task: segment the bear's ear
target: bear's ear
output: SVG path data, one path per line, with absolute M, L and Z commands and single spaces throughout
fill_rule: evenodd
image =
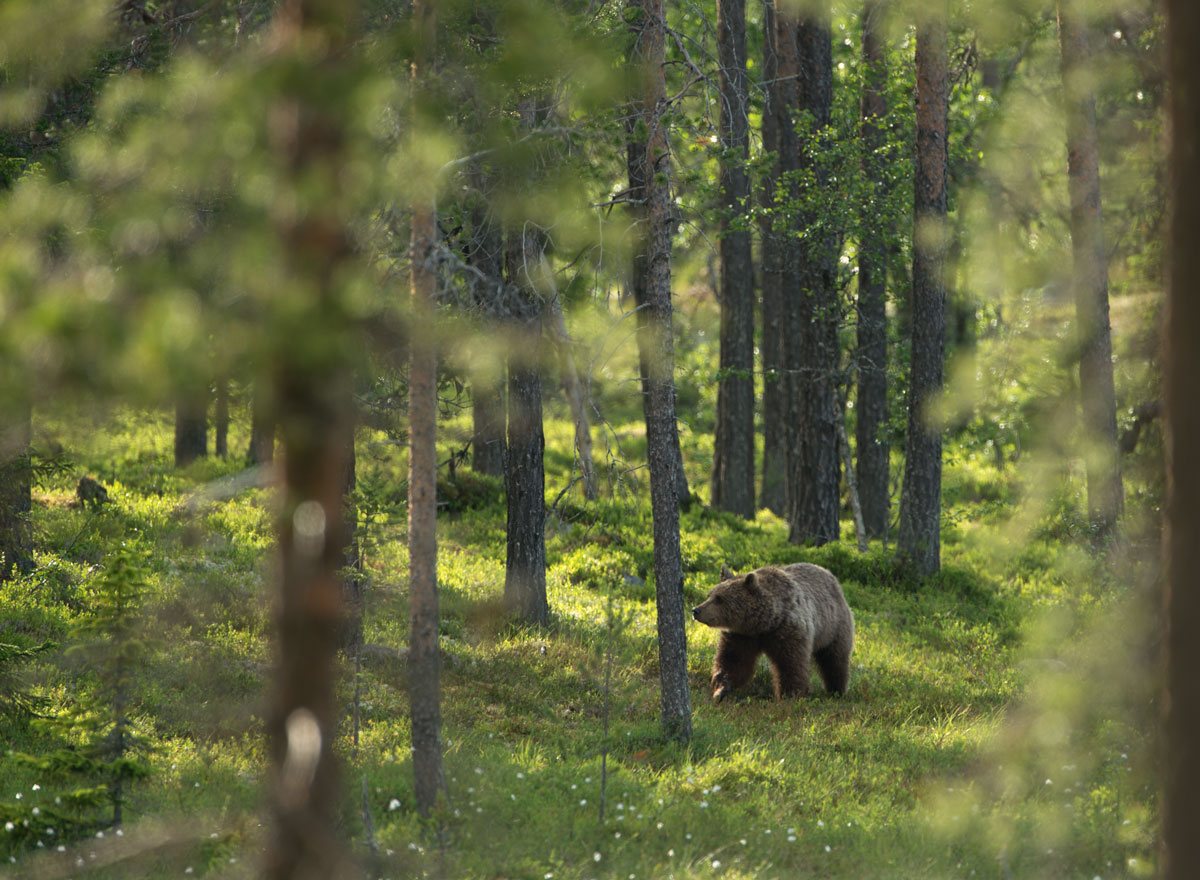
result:
M 730 570 L 726 564 L 722 564 L 720 576 L 721 581 L 724 581 L 732 579 L 737 576 Z
M 750 572 L 743 578 L 743 588 L 749 591 L 757 591 L 758 588 L 756 576 L 754 572 Z

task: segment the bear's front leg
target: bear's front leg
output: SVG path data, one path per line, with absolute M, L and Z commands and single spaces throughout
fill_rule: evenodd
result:
M 714 664 L 711 682 L 714 702 L 720 702 L 729 692 L 748 683 L 753 674 L 757 659 L 762 650 L 756 638 L 723 631 L 720 636 Z
M 790 631 L 776 634 L 765 647 L 766 653 L 774 674 L 775 694 L 777 698 L 792 697 L 807 697 L 810 686 L 810 662 L 812 646 L 811 635 Z

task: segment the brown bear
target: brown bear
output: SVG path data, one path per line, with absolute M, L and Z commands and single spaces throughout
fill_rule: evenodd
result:
M 764 567 L 739 577 L 723 566 L 722 580 L 693 612 L 695 620 L 721 630 L 711 681 L 715 703 L 751 679 L 759 655 L 765 653 L 773 669 L 776 698 L 809 695 L 809 660 L 813 658 L 829 693 L 845 694 L 849 680 L 849 662 L 854 640 L 854 619 L 836 577 L 823 567 L 799 562 L 785 567 Z

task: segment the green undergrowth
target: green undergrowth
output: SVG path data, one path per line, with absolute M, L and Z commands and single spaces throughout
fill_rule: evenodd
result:
M 700 602 L 721 571 L 808 560 L 835 571 L 856 614 L 857 636 L 849 693 L 790 702 L 773 702 L 765 665 L 743 695 L 715 706 L 707 696 L 716 633 L 689 622 L 688 641 L 694 736 L 687 745 L 665 741 L 660 728 L 652 541 L 644 473 L 609 459 L 600 501 L 586 501 L 570 482 L 572 462 L 564 455 L 547 477 L 547 576 L 553 620 L 546 630 L 518 625 L 503 614 L 504 507 L 502 485 L 465 469 L 442 473 L 439 557 L 446 798 L 436 835 L 414 813 L 404 655 L 408 635 L 402 448 L 365 432 L 358 437 L 360 532 L 369 582 L 362 672 L 347 664 L 340 688 L 345 717 L 337 745 L 346 787 L 338 819 L 351 854 L 375 876 L 492 878 L 1137 877 L 1155 869 L 1153 713 L 1143 634 L 1154 629 L 1135 566 L 1100 562 L 1088 547 L 1048 527 L 1025 532 L 1005 504 L 1009 477 L 976 460 L 952 472 L 942 574 L 922 583 L 877 541 L 860 555 L 847 517 L 841 543 L 819 548 L 790 546 L 784 523 L 767 511 L 751 522 L 709 510 L 699 498 L 681 517 L 686 607 Z M 73 470 L 46 478 L 35 490 L 36 571 L 0 587 L 0 641 L 18 646 L 0 700 L 19 690 L 30 711 L 0 714 L 8 752 L 0 760 L 0 852 L 16 876 L 63 876 L 84 868 L 101 877 L 249 876 L 256 873 L 266 832 L 264 723 L 272 671 L 273 493 L 249 487 L 213 501 L 213 489 L 244 466 L 210 458 L 179 474 L 170 466 L 170 422 L 164 414 L 122 410 L 83 417 L 39 415 L 38 435 L 63 445 Z M 128 713 L 149 776 L 126 783 L 123 829 L 94 825 L 86 835 L 12 833 L 83 786 L 15 758 L 73 747 L 70 731 L 43 722 L 97 698 L 98 670 L 70 648 L 71 633 L 92 615 L 106 563 L 121 544 L 144 561 L 143 615 L 153 636 L 139 657 Z M 93 511 L 74 501 L 74 481 L 86 472 L 105 482 L 111 502 Z M 551 406 L 546 445 L 569 449 L 570 424 Z M 244 414 L 236 409 L 230 448 L 245 449 Z M 691 482 L 703 496 L 704 475 L 685 449 Z M 636 439 L 636 418 L 603 429 Z M 365 802 L 375 832 L 369 838 L 361 813 Z M 1054 511 L 1076 510 L 1069 494 Z

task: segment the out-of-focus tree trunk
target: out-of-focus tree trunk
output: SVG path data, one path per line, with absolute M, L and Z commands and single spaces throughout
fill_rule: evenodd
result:
M 278 631 L 280 665 L 274 707 L 268 727 L 273 765 L 273 828 L 267 847 L 265 874 L 271 878 L 345 876 L 349 863 L 334 817 L 342 797 L 333 746 L 339 711 L 335 695 L 336 655 L 344 608 L 340 569 L 343 563 L 343 505 L 350 392 L 349 369 L 342 352 L 349 323 L 341 302 L 340 277 L 354 254 L 344 218 L 332 198 L 317 202 L 306 211 L 272 210 L 286 273 L 297 280 L 295 309 L 303 309 L 307 319 L 274 359 L 274 401 L 284 449 L 283 494 L 279 524 L 280 584 Z M 331 4 L 325 0 L 286 0 L 275 14 L 272 44 L 275 63 L 294 71 L 271 100 L 269 137 L 290 197 L 332 174 L 345 160 L 345 133 L 338 90 L 327 87 L 344 74 L 353 13 L 352 3 Z
M 598 487 L 593 458 L 593 449 L 588 412 L 589 401 L 578 371 L 573 351 L 574 345 L 567 328 L 560 295 L 555 291 L 549 298 L 546 313 L 546 324 L 557 353 L 562 382 L 575 426 L 575 446 L 587 500 L 598 499 Z
M 502 362 L 482 363 L 471 377 L 473 425 L 472 454 L 471 466 L 474 472 L 500 478 L 505 476 L 506 440 L 505 372 Z M 504 241 L 490 212 L 486 197 L 481 197 L 475 203 L 472 213 L 473 232 L 468 251 L 468 261 L 479 273 L 470 277 L 475 310 L 486 333 L 495 331 L 501 318 L 504 295 L 503 260 Z M 479 192 L 487 194 L 488 182 L 482 172 L 476 171 L 474 178 Z
M 1165 551 L 1166 587 L 1164 618 L 1166 625 L 1165 759 L 1163 769 L 1163 877 L 1167 880 L 1187 880 L 1200 876 L 1200 753 L 1195 746 L 1200 740 L 1200 650 L 1200 462 L 1200 409 L 1196 405 L 1195 385 L 1200 372 L 1200 184 L 1200 6 L 1192 0 L 1167 0 L 1166 58 L 1169 77 L 1169 164 L 1170 222 L 1168 247 L 1164 374 L 1168 491 Z
M 32 409 L 28 399 L 20 399 L 5 407 L 5 423 L 0 430 L 0 581 L 8 580 L 16 573 L 27 571 L 33 567 L 32 513 L 32 472 L 30 454 L 32 431 Z
M 750 186 L 746 164 L 749 156 L 749 101 L 747 79 L 745 0 L 719 0 L 717 25 L 720 87 L 719 127 L 722 150 L 720 164 L 720 310 L 720 368 L 711 489 L 711 505 L 751 519 L 755 511 L 754 459 L 754 296 L 750 230 L 747 216 Z
M 223 459 L 228 455 L 229 398 L 229 379 L 222 377 L 217 381 L 215 395 L 214 432 L 214 451 L 216 456 Z
M 207 456 L 207 420 L 208 396 L 206 391 L 191 393 L 183 393 L 176 400 L 174 440 L 174 461 L 177 468 L 185 467 L 197 459 Z
M 441 742 L 439 616 L 436 572 L 437 554 L 436 531 L 436 419 L 437 415 L 435 325 L 436 280 L 434 262 L 437 231 L 433 189 L 416 197 L 413 207 L 410 256 L 412 272 L 409 414 L 410 420 L 409 525 L 410 638 L 408 665 L 412 747 L 416 801 L 420 816 L 430 817 L 445 786 Z M 415 114 L 420 112 L 427 78 L 431 77 L 436 35 L 435 0 L 414 0 L 416 51 L 412 72 Z
M 946 295 L 945 274 L 948 149 L 948 73 L 945 2 L 937 4 L 918 27 L 916 43 L 916 149 L 915 172 L 912 307 L 912 338 L 906 447 L 897 550 L 924 577 L 940 570 L 940 531 L 942 452 L 941 428 L 933 411 L 943 387 Z
M 1104 540 L 1115 531 L 1123 510 L 1123 493 L 1118 442 L 1108 289 L 1107 260 L 1102 223 L 1099 159 L 1094 100 L 1090 84 L 1089 34 L 1082 5 L 1075 0 L 1058 0 L 1058 19 L 1067 127 L 1068 183 L 1071 207 L 1071 228 L 1074 262 L 1073 282 L 1079 351 L 1080 393 L 1083 413 L 1089 516 L 1097 539 Z
M 686 649 L 682 564 L 679 527 L 679 478 L 680 460 L 675 408 L 671 287 L 671 256 L 675 220 L 670 190 L 671 159 L 663 118 L 666 107 L 665 60 L 665 13 L 663 0 L 628 0 L 626 18 L 636 35 L 629 61 L 640 73 L 641 94 L 633 105 L 628 129 L 627 159 L 632 207 L 638 232 L 633 255 L 633 287 L 638 307 L 638 346 L 642 379 L 653 524 L 662 720 L 665 735 L 671 739 L 690 741 L 692 731 Z
M 879 151 L 886 143 L 882 124 L 888 108 L 886 98 L 887 76 L 885 46 L 882 32 L 883 0 L 866 0 L 862 12 L 863 41 L 862 48 L 863 84 L 860 113 L 863 169 L 871 194 L 871 202 L 861 219 L 862 232 L 859 244 L 856 365 L 857 371 L 856 427 L 857 479 L 864 526 L 869 537 L 883 537 L 888 527 L 889 511 L 889 446 L 883 433 L 887 420 L 887 345 L 886 300 L 887 230 L 870 207 L 886 199 L 886 185 Z
M 268 391 L 269 385 L 263 380 L 258 380 L 253 385 L 251 408 L 251 434 L 247 454 L 248 464 L 267 465 L 274 463 L 276 426 L 274 411 L 274 404 Z

